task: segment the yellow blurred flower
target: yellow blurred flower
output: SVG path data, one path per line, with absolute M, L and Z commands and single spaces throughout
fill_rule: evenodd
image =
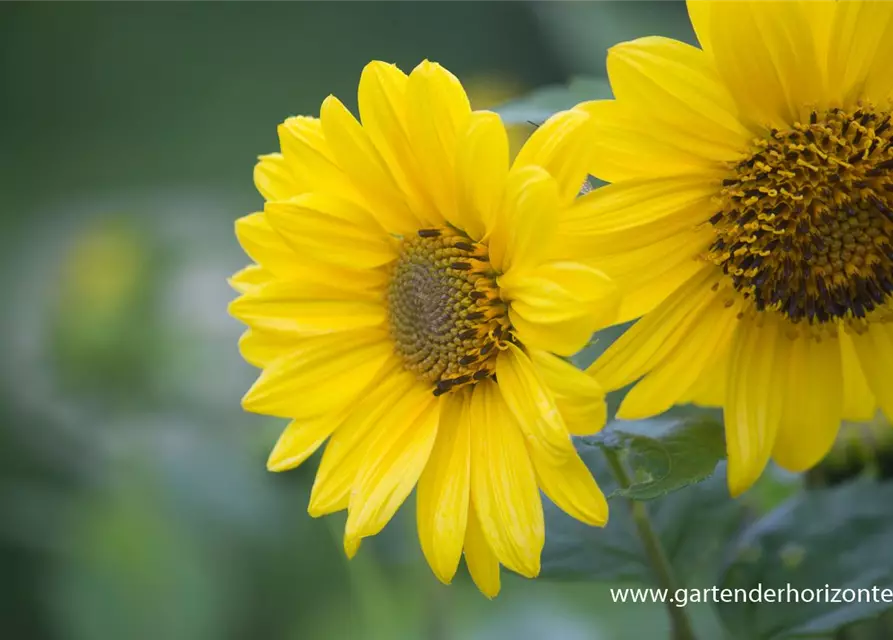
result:
M 116 313 L 125 305 L 145 274 L 147 249 L 137 230 L 127 227 L 123 220 L 111 217 L 92 224 L 80 235 L 74 239 L 64 262 L 64 271 L 61 275 L 61 292 L 70 303 L 81 307 L 91 313 L 103 312 Z
M 624 296 L 617 322 L 644 316 L 596 362 L 591 372 L 609 390 L 638 381 L 618 412 L 624 418 L 649 417 L 685 401 L 725 408 L 730 492 L 740 495 L 758 478 L 770 458 L 791 471 L 806 470 L 822 459 L 834 442 L 841 420 L 871 420 L 878 406 L 893 419 L 893 131 L 892 118 L 893 2 L 696 2 L 687 5 L 701 49 L 665 38 L 646 37 L 610 49 L 607 68 L 616 99 L 579 106 L 594 118 L 590 141 L 596 153 L 591 173 L 612 184 L 580 199 L 573 223 L 561 226 L 558 233 L 579 255 L 587 251 L 619 283 Z
M 472 110 L 459 81 L 439 65 L 425 61 L 408 76 L 394 66 L 376 61 L 364 68 L 359 87 L 360 124 L 334 96 L 323 101 L 320 118 L 291 117 L 279 127 L 281 152 L 261 157 L 254 182 L 267 201 L 263 211 L 238 220 L 235 232 L 255 264 L 233 276 L 232 284 L 243 295 L 231 304 L 231 313 L 249 326 L 240 344 L 244 357 L 264 371 L 242 402 L 246 410 L 292 419 L 269 457 L 270 470 L 293 469 L 327 441 L 308 507 L 313 517 L 348 509 L 344 542 L 347 555 L 354 555 L 362 538 L 379 533 L 417 484 L 418 536 L 426 558 L 440 581 L 450 582 L 463 552 L 474 582 L 490 598 L 499 591 L 499 564 L 530 578 L 538 574 L 544 533 L 540 488 L 567 513 L 592 525 L 604 525 L 608 514 L 605 499 L 573 447 L 570 434 L 596 432 L 605 421 L 603 394 L 596 382 L 560 358 L 582 348 L 598 326 L 616 314 L 616 289 L 598 270 L 566 260 L 554 236 L 559 219 L 569 211 L 587 172 L 580 131 L 589 125 L 589 115 L 579 111 L 562 112 L 537 130 L 511 165 L 505 128 L 496 113 Z

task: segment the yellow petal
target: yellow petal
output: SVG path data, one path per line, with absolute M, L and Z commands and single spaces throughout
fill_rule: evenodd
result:
M 697 257 L 703 265 L 702 257 L 705 251 L 716 238 L 715 232 L 711 226 L 704 225 L 673 234 L 669 234 L 652 243 L 627 250 L 615 251 L 601 251 L 584 259 L 574 256 L 575 259 L 594 265 L 612 279 L 626 283 L 643 282 L 656 279 L 666 272 L 668 268 L 676 265 L 681 262 L 690 262 Z
M 802 472 L 818 464 L 830 450 L 836 438 L 840 425 L 843 402 L 843 389 L 841 351 L 837 339 L 825 339 L 819 342 L 802 337 L 792 339 L 783 335 L 779 339 L 789 342 L 789 359 L 782 417 L 771 457 L 782 467 L 793 472 Z
M 384 331 L 362 330 L 315 336 L 301 342 L 297 350 L 270 363 L 242 400 L 243 409 L 251 412 L 297 419 L 314 417 L 348 405 L 368 384 L 393 352 L 393 345 Z
M 396 184 L 388 167 L 363 128 L 341 102 L 333 96 L 328 96 L 321 106 L 320 117 L 325 137 L 338 164 L 356 187 L 382 227 L 391 233 L 406 235 L 413 233 L 420 227 L 429 226 L 430 222 L 417 216 L 418 212 L 411 211 L 404 195 Z
M 877 409 L 877 404 L 863 372 L 851 338 L 845 331 L 840 331 L 839 335 L 841 354 L 841 362 L 843 377 L 843 416 L 844 420 L 865 422 L 874 419 Z
M 498 278 L 502 298 L 510 303 L 510 317 L 517 334 L 523 343 L 568 356 L 580 350 L 589 340 L 594 331 L 611 323 L 616 316 L 619 300 L 616 286 L 600 271 L 579 263 L 567 262 L 550 262 L 528 270 L 512 269 Z
M 782 414 L 782 405 L 788 358 L 786 350 L 789 342 L 781 333 L 773 315 L 761 314 L 758 319 L 744 318 L 732 344 L 728 373 L 727 390 L 728 398 L 724 413 L 728 462 L 728 484 L 732 496 L 736 497 L 752 486 L 762 473 L 772 452 Z
M 616 289 L 612 282 L 600 271 L 576 262 L 548 262 L 530 270 L 512 269 L 498 278 L 501 295 L 522 315 L 534 321 L 553 322 L 575 318 L 581 315 L 600 312 L 606 317 L 611 317 L 616 296 Z M 585 306 L 583 312 L 574 305 Z
M 555 400 L 542 377 L 529 358 L 519 347 L 509 343 L 507 349 L 497 357 L 495 372 L 501 397 L 513 415 L 518 426 L 531 447 L 537 447 L 546 455 L 557 461 L 562 461 L 569 456 L 574 454 L 574 448 L 563 419 Z
M 322 124 L 318 118 L 302 116 L 295 116 L 287 119 L 278 126 L 278 133 L 282 154 L 298 185 L 298 191 L 287 195 L 291 197 L 309 191 L 321 191 L 337 194 L 343 198 L 356 202 L 363 202 L 361 196 L 337 162 L 323 131 Z M 289 198 L 277 198 L 281 200 Z
M 712 301 L 716 294 L 712 288 L 717 279 L 716 269 L 712 265 L 704 268 L 670 296 L 653 311 L 638 321 L 607 349 L 588 370 L 606 390 L 619 389 L 647 374 L 664 360 L 680 342 L 687 338 L 689 330 L 702 310 Z
M 257 263 L 267 269 L 273 274 L 282 277 L 290 277 L 293 272 L 293 265 L 299 261 L 292 249 L 272 227 L 264 213 L 260 212 L 242 217 L 235 222 L 235 232 L 238 240 L 244 251 Z
M 531 360 L 541 375 L 552 394 L 569 432 L 574 435 L 591 435 L 602 429 L 606 422 L 607 416 L 604 391 L 595 379 L 564 360 L 542 350 L 529 348 L 528 352 Z
M 703 261 L 699 258 L 692 258 L 688 257 L 667 268 L 666 272 L 659 277 L 646 281 L 640 282 L 634 287 L 624 283 L 620 285 L 624 292 L 622 296 L 614 324 L 624 323 L 633 320 L 651 312 L 667 298 L 671 293 L 679 288 L 703 268 Z
M 458 79 L 437 63 L 423 61 L 410 74 L 406 91 L 407 115 L 407 128 L 418 164 L 418 170 L 424 178 L 438 215 L 449 220 L 454 219 L 457 206 L 455 181 L 457 144 L 460 134 L 466 130 L 471 111 L 467 96 Z
M 296 252 L 347 266 L 362 268 L 372 268 L 394 261 L 396 253 L 387 234 L 377 226 L 371 215 L 363 209 L 347 201 L 325 193 L 309 193 L 297 197 L 288 202 L 266 203 L 265 214 L 270 223 Z
M 250 329 L 242 334 L 238 344 L 240 353 L 245 361 L 257 367 L 263 368 L 278 359 L 301 348 L 310 338 L 309 336 L 290 333 L 282 333 L 257 329 Z
M 291 168 L 282 154 L 274 153 L 260 156 L 254 170 L 254 182 L 256 187 L 265 200 L 284 200 L 301 193 L 304 189 L 296 178 Z
M 527 447 L 534 466 L 539 486 L 552 502 L 569 515 L 580 521 L 593 526 L 605 526 L 608 520 L 608 505 L 604 495 L 587 467 L 576 453 L 559 464 L 542 455 L 536 447 Z
M 590 156 L 589 173 L 605 181 L 613 183 L 672 175 L 689 174 L 720 178 L 728 169 L 727 164 L 709 158 L 698 152 L 698 147 L 689 146 L 686 130 L 677 130 L 666 126 L 642 127 L 643 117 L 629 105 L 613 100 L 585 102 L 576 108 L 588 112 L 592 123 L 588 130 L 589 143 L 593 146 Z
M 290 422 L 279 438 L 268 458 L 267 465 L 267 470 L 277 472 L 292 469 L 298 466 L 314 453 L 341 423 L 343 416 L 337 414 L 320 416 L 307 420 L 297 420 Z
M 492 228 L 503 202 L 509 162 L 509 144 L 505 128 L 497 114 L 485 111 L 476 111 L 471 114 L 468 126 L 459 138 L 456 164 L 458 193 L 458 205 L 450 221 L 476 240 L 481 240 L 487 228 Z
M 710 17 L 710 9 L 713 4 L 713 0 L 687 0 L 687 9 L 692 26 L 700 45 L 703 50 L 709 54 L 711 49 Z
M 783 85 L 790 110 L 802 120 L 807 118 L 812 108 L 825 108 L 832 106 L 827 98 L 827 84 L 826 79 L 827 57 L 823 55 L 827 48 L 827 43 L 816 41 L 828 38 L 828 8 L 826 2 L 814 2 L 810 0 L 800 0 L 795 2 L 774 2 L 754 13 Z
M 244 268 L 229 278 L 228 282 L 233 289 L 240 293 L 248 293 L 267 283 L 273 279 L 273 274 L 259 265 L 252 264 Z
M 624 323 L 649 313 L 704 266 L 703 255 L 716 237 L 712 227 L 704 227 L 671 235 L 652 244 L 629 250 L 615 253 L 597 252 L 586 262 L 602 271 L 617 284 L 621 299 L 614 324 Z
M 726 405 L 726 383 L 728 379 L 730 348 L 726 348 L 723 352 L 716 354 L 711 365 L 704 370 L 686 394 L 679 399 L 679 404 L 686 404 L 691 403 L 701 407 L 719 408 Z
M 798 0 L 802 2 L 808 2 L 809 20 L 813 33 L 813 39 L 816 46 L 816 57 L 823 72 L 823 80 L 827 91 L 829 87 L 828 68 L 829 51 L 831 43 L 831 34 L 835 20 L 838 0 Z
M 591 319 L 584 317 L 550 323 L 532 322 L 510 309 L 509 316 L 515 334 L 527 345 L 552 351 L 566 357 L 574 354 L 587 344 L 593 332 Z
M 556 228 L 556 216 L 559 206 L 559 197 L 557 184 L 547 172 L 540 167 L 528 165 L 510 170 L 507 180 L 505 200 L 494 227 L 490 232 L 490 263 L 499 271 L 506 272 L 512 269 L 522 269 L 536 267 L 546 256 Z
M 697 48 L 671 39 L 652 36 L 616 45 L 608 51 L 607 68 L 613 92 L 617 100 L 652 123 L 650 128 L 660 129 L 667 128 L 685 136 L 685 148 L 705 160 L 723 162 L 734 160 L 750 147 L 753 134 L 741 124 L 737 114 L 737 106 L 716 72 L 709 56 Z
M 331 288 L 304 281 L 274 281 L 242 296 L 229 305 L 230 314 L 252 327 L 274 331 L 316 334 L 383 326 L 388 316 L 383 301 L 371 301 L 359 299 L 351 292 Z
M 729 347 L 721 353 L 717 353 L 711 365 L 703 371 L 696 382 L 683 397 L 678 400 L 679 404 L 691 403 L 703 407 L 720 408 L 726 405 L 726 385 L 728 377 Z
M 617 417 L 626 420 L 641 419 L 661 414 L 682 400 L 704 371 L 708 369 L 718 355 L 726 350 L 739 322 L 737 315 L 740 310 L 740 295 L 731 290 L 727 290 L 715 297 L 696 317 L 685 336 L 669 354 L 629 391 L 617 412 Z
M 742 116 L 754 127 L 771 127 L 786 128 L 808 115 L 808 109 L 823 98 L 822 74 L 817 58 L 817 49 L 808 15 L 809 7 L 806 3 L 790 2 L 719 2 L 711 6 L 709 26 L 712 56 L 719 74 L 739 105 Z
M 353 559 L 361 546 L 361 538 L 349 537 L 345 534 L 343 541 L 344 552 L 348 559 Z
M 513 168 L 534 165 L 542 167 L 555 179 L 559 189 L 560 200 L 564 204 L 568 204 L 576 198 L 588 176 L 592 143 L 585 131 L 590 119 L 585 111 L 574 109 L 557 113 L 537 128 L 523 146 L 513 164 Z
M 345 533 L 347 539 L 373 536 L 381 531 L 413 489 L 427 463 L 437 435 L 440 411 L 440 399 L 430 395 L 421 402 L 407 407 L 396 407 L 389 414 L 389 423 L 386 428 L 378 429 L 370 444 L 356 478 L 351 495 Z
M 284 280 L 309 280 L 323 284 L 360 291 L 380 290 L 387 280 L 386 270 L 369 269 L 364 263 L 383 263 L 394 259 L 396 254 L 383 232 L 367 213 L 348 203 L 324 195 L 306 194 L 295 198 L 292 203 L 270 203 L 266 205 L 280 224 L 275 230 L 271 223 L 271 217 L 264 213 L 256 213 L 240 218 L 235 225 L 237 238 L 247 254 L 271 275 Z M 300 227 L 302 219 L 309 229 L 316 225 L 330 230 L 335 234 L 331 242 L 326 243 L 325 238 L 291 238 L 301 252 L 296 252 L 285 239 L 294 225 Z M 348 247 L 351 241 L 372 243 L 356 254 L 334 250 L 331 245 L 338 242 L 339 233 Z
M 300 279 L 267 281 L 254 285 L 229 306 L 229 314 L 251 326 L 275 331 L 305 333 L 324 333 L 354 328 L 373 327 L 383 324 L 386 318 L 384 299 L 386 289 L 385 274 L 374 270 L 355 270 L 319 263 L 308 265 L 306 276 Z
M 887 323 L 873 322 L 868 325 L 867 330 L 860 334 L 850 334 L 854 346 L 869 386 L 877 400 L 879 406 L 889 420 L 893 421 L 893 363 L 893 324 Z
M 710 200 L 718 193 L 718 183 L 696 176 L 632 180 L 602 187 L 581 197 L 560 216 L 554 245 L 556 249 L 579 260 L 581 256 L 611 255 L 653 245 L 672 236 L 685 232 L 691 232 L 699 225 L 703 225 L 716 211 Z
M 475 584 L 484 595 L 491 599 L 498 595 L 500 588 L 500 567 L 498 559 L 488 544 L 485 538 L 472 505 L 470 504 L 464 549 L 465 560 L 470 574 Z
M 407 90 L 408 78 L 397 66 L 379 61 L 373 61 L 366 65 L 361 76 L 358 92 L 358 105 L 363 128 L 389 168 L 398 187 L 404 194 L 411 210 L 415 212 L 433 211 L 434 207 L 427 192 L 424 175 L 419 172 L 417 159 L 406 130 L 407 112 Z M 426 213 L 416 217 L 427 217 Z
M 893 88 L 893 80 L 890 76 L 890 62 L 893 51 L 893 6 L 887 2 L 841 2 L 837 3 L 829 44 L 828 75 L 831 85 L 832 95 L 845 106 L 850 107 L 866 96 L 879 101 L 888 99 Z
M 471 402 L 471 418 L 476 427 L 476 434 L 471 440 L 471 487 L 472 501 L 485 539 L 501 563 L 510 569 L 527 577 L 535 577 L 540 571 L 540 558 L 545 536 L 542 506 L 533 468 L 526 450 L 524 438 L 520 428 L 505 402 L 495 382 L 484 380 L 475 386 Z
M 893 80 L 889 71 L 889 60 L 893 59 L 893 20 L 889 16 L 891 7 L 887 4 L 884 8 L 888 15 L 887 28 L 879 43 L 878 49 L 874 57 L 874 63 L 867 80 L 863 94 L 877 103 L 890 105 L 893 100 Z
M 376 428 L 401 401 L 422 403 L 431 390 L 418 383 L 414 376 L 404 369 L 402 360 L 394 356 L 369 386 L 367 392 L 357 400 L 355 406 L 343 423 L 334 433 L 326 447 L 312 489 L 308 511 L 312 517 L 316 517 L 347 508 L 350 490 L 353 485 Z
M 812 31 L 817 53 L 816 58 L 820 64 L 828 58 L 829 41 L 836 7 L 840 3 L 835 0 L 785 0 L 785 2 L 800 2 L 805 5 L 808 13 L 808 23 Z M 712 50 L 710 25 L 711 17 L 711 6 L 715 4 L 715 0 L 687 0 L 687 9 L 692 26 L 702 49 L 709 54 Z
M 469 504 L 470 464 L 470 424 L 467 413 L 467 404 L 471 392 L 461 389 L 442 397 L 439 429 L 436 441 L 427 464 L 419 480 L 417 491 L 417 525 L 422 550 L 437 579 L 447 584 L 451 582 L 460 560 L 465 539 Z

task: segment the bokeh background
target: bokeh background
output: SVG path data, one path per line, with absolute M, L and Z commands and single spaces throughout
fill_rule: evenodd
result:
M 340 549 L 341 518 L 313 520 L 305 510 L 317 457 L 287 475 L 266 473 L 265 458 L 285 422 L 244 414 L 238 402 L 256 374 L 236 353 L 240 326 L 225 313 L 232 294 L 224 279 L 247 262 L 233 237 L 233 220 L 262 206 L 250 179 L 256 155 L 276 150 L 276 124 L 291 114 L 315 114 L 324 96 L 334 92 L 352 109 L 361 68 L 372 58 L 396 62 L 407 71 L 424 58 L 440 61 L 462 79 L 476 108 L 488 108 L 539 86 L 564 83 L 576 75 L 604 76 L 605 49 L 616 41 L 657 33 L 693 40 L 681 2 L 344 2 L 258 3 L 0 3 L 0 232 L 3 290 L 0 377 L 0 638 L 70 640 L 272 638 L 533 638 L 617 640 L 664 637 L 668 620 L 659 605 L 612 605 L 605 585 L 524 580 L 504 573 L 503 592 L 493 603 L 478 595 L 463 567 L 451 588 L 439 585 L 422 561 L 413 527 L 412 499 L 387 531 L 348 563 Z M 516 143 L 531 129 L 516 129 Z

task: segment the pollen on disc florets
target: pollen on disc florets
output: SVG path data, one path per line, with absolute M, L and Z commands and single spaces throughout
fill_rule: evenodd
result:
M 461 386 L 474 383 L 493 375 L 496 354 L 511 338 L 506 304 L 500 299 L 495 272 L 489 262 L 486 246 L 474 241 L 455 229 L 421 229 L 417 236 L 403 239 L 400 255 L 394 266 L 387 295 L 390 332 L 397 352 L 402 358 L 407 369 L 413 372 L 423 381 L 432 384 L 435 396 Z
M 710 220 L 717 237 L 707 256 L 730 277 L 735 288 L 753 301 L 757 311 L 774 309 L 795 322 L 822 324 L 843 320 L 854 321 L 893 301 L 893 125 L 890 112 L 864 105 L 853 112 L 836 109 L 812 113 L 808 122 L 797 123 L 787 130 L 773 130 L 768 138 L 756 140 L 753 156 L 733 166 L 733 176 L 723 181 L 718 211 Z

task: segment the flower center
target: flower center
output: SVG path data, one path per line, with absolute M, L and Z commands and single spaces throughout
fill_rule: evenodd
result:
M 720 209 L 710 220 L 717 237 L 707 256 L 730 276 L 735 288 L 753 301 L 757 310 L 778 310 L 794 322 L 824 323 L 860 318 L 893 299 L 893 127 L 890 114 L 866 106 L 851 113 L 837 109 L 812 113 L 808 123 L 797 123 L 788 131 L 773 130 L 769 138 L 755 141 L 755 154 L 734 167 L 734 177 L 724 180 L 719 200 Z
M 511 339 L 507 308 L 500 298 L 496 280 L 497 274 L 489 262 L 486 246 L 475 242 L 455 229 L 420 229 L 417 237 L 404 239 L 400 255 L 394 266 L 387 295 L 390 332 L 397 352 L 403 359 L 406 368 L 416 374 L 420 380 L 434 385 L 434 395 L 440 395 L 465 384 L 472 384 L 493 374 L 496 353 Z

